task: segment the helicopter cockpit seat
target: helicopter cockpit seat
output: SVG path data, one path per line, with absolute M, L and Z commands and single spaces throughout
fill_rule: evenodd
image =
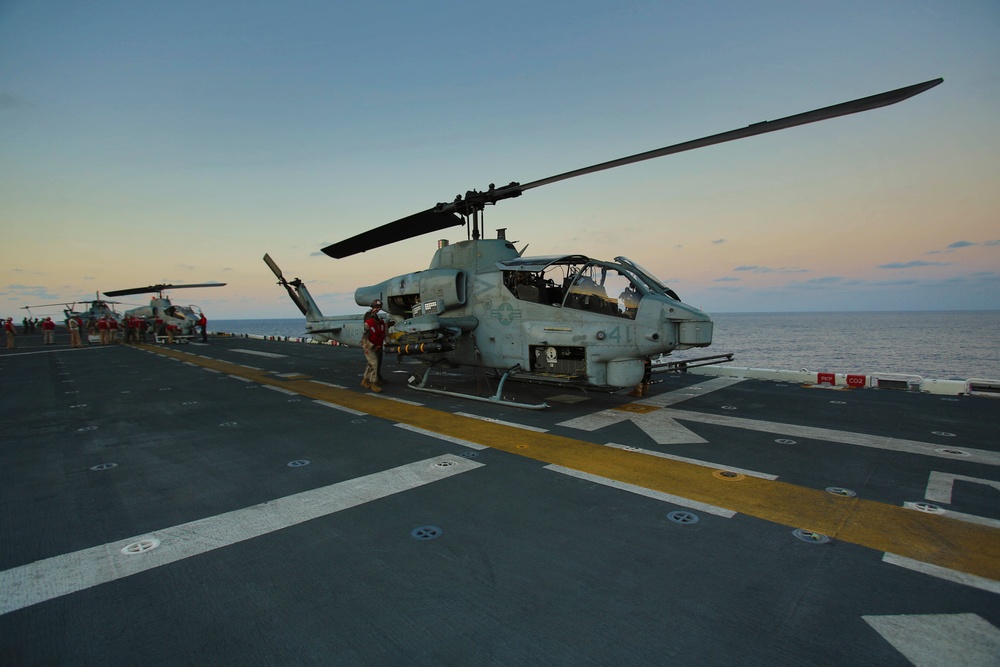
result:
M 528 301 L 536 303 L 540 302 L 540 292 L 537 286 L 529 284 L 520 284 L 516 286 L 515 291 L 516 297 L 520 300 Z

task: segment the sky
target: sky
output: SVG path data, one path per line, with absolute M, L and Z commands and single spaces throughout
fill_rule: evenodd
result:
M 525 255 L 580 254 L 607 260 L 623 254 L 658 275 L 689 304 L 711 312 L 1000 309 L 1000 4 L 995 0 L 820 2 L 762 1 L 705 2 L 560 0 L 491 2 L 187 1 L 164 3 L 0 0 L 0 316 L 24 317 L 23 307 L 92 298 L 99 292 L 158 284 L 226 282 L 226 287 L 167 291 L 175 303 L 198 304 L 213 319 L 293 318 L 300 315 L 261 258 L 269 252 L 288 277 L 302 277 L 326 314 L 355 313 L 354 288 L 427 267 L 439 238 L 465 239 L 460 226 L 335 261 L 320 252 L 321 247 L 494 183 L 527 182 L 609 160 L 942 77 L 945 83 L 898 105 L 644 162 L 536 188 L 484 211 L 488 238 L 500 227 Z M 59 307 L 35 307 L 32 315 L 57 315 Z M 144 296 L 131 296 L 124 307 L 143 304 Z

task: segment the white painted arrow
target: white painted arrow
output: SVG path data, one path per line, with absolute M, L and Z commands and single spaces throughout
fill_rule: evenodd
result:
M 619 410 L 604 410 L 562 422 L 557 425 L 587 431 L 592 431 L 625 421 L 631 421 L 658 444 L 706 444 L 706 440 L 688 429 L 667 414 L 664 410 L 657 409 L 646 413 L 635 413 Z

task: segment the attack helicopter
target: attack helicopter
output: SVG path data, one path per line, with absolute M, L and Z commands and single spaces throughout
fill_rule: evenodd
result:
M 96 326 L 96 322 L 102 318 L 119 320 L 121 317 L 114 307 L 122 302 L 101 299 L 99 293 L 95 293 L 95 299 L 34 306 L 24 306 L 23 308 L 29 310 L 35 308 L 62 306 L 66 323 L 71 318 L 79 319 L 83 324 L 85 332 Z
M 171 325 L 176 325 L 179 335 L 187 336 L 194 335 L 197 323 L 201 316 L 201 309 L 195 305 L 173 305 L 168 297 L 164 295 L 165 290 L 225 286 L 227 283 L 202 283 L 200 284 L 161 284 L 104 292 L 105 295 L 114 297 L 137 294 L 153 293 L 157 295 L 151 298 L 149 305 L 130 309 L 125 312 L 125 317 L 141 318 L 152 324 L 159 320 L 163 323 L 164 328 Z
M 713 321 L 707 313 L 682 302 L 679 296 L 649 271 L 622 255 L 608 262 L 578 254 L 524 257 L 499 229 L 497 239 L 482 239 L 480 225 L 484 208 L 537 187 L 633 163 L 887 106 L 906 100 L 943 82 L 940 78 L 918 84 L 621 158 L 522 184 L 516 182 L 467 194 L 322 248 L 323 253 L 339 259 L 421 235 L 465 224 L 469 239 L 452 244 L 441 242 L 427 269 L 401 275 L 355 290 L 355 302 L 364 308 L 377 299 L 383 302 L 389 327 L 384 351 L 421 360 L 425 366 L 408 380 L 411 388 L 528 408 L 545 408 L 547 404 L 528 405 L 502 399 L 503 383 L 510 377 L 548 383 L 606 389 L 633 387 L 648 382 L 651 360 L 676 350 L 707 347 L 712 343 Z M 359 346 L 363 333 L 362 315 L 324 316 L 301 279 L 287 280 L 270 255 L 263 258 L 306 319 L 306 330 L 316 340 Z M 501 378 L 495 395 L 488 398 L 427 387 L 429 371 L 438 364 L 489 369 Z

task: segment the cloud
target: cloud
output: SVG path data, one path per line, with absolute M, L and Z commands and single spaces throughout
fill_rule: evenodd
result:
M 33 106 L 30 102 L 23 98 L 14 94 L 0 90 L 0 110 L 10 109 L 27 108 Z
M 714 282 L 739 282 L 743 279 L 739 278 L 730 276 L 726 276 L 715 279 Z
M 840 276 L 826 276 L 802 281 L 789 283 L 788 288 L 797 290 L 808 289 L 814 289 L 826 287 L 833 285 L 839 285 L 843 283 L 844 278 Z
M 2 294 L 11 298 L 11 300 L 20 302 L 27 301 L 57 301 L 60 296 L 50 293 L 47 287 L 43 286 L 15 284 L 11 284 L 6 286 L 5 290 Z
M 735 271 L 747 271 L 757 273 L 805 273 L 810 271 L 809 269 L 794 267 L 786 267 L 776 268 L 753 265 L 742 265 L 732 269 Z
M 950 244 L 943 250 L 936 250 L 928 251 L 924 254 L 945 254 L 963 248 L 979 246 L 995 246 L 1000 245 L 1000 239 L 992 240 L 980 242 L 974 242 L 962 240 Z
M 949 266 L 951 263 L 939 262 L 931 262 L 920 260 L 916 260 L 908 262 L 897 262 L 880 265 L 877 268 L 888 269 L 904 269 L 931 266 Z
M 710 242 L 713 244 L 722 244 L 726 242 L 726 240 L 724 239 L 717 239 Z

